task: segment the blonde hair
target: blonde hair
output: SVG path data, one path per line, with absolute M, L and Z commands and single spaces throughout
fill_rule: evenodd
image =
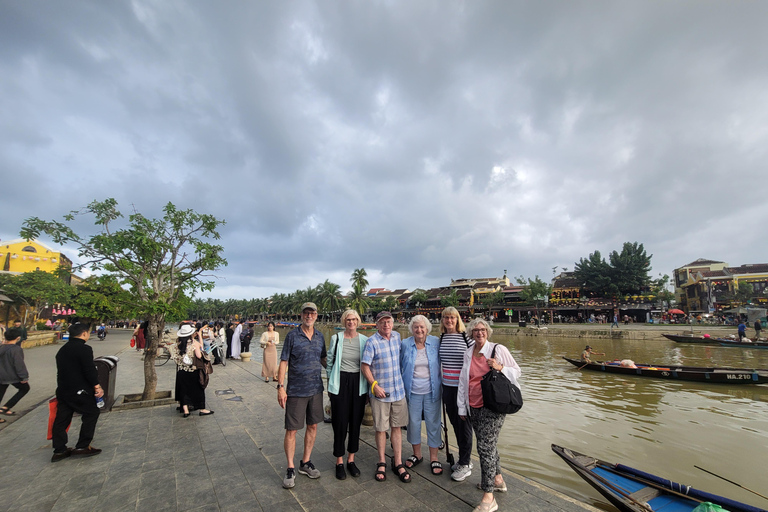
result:
M 358 325 L 362 323 L 361 319 L 359 315 L 355 310 L 351 309 L 347 309 L 341 316 L 341 323 L 343 326 L 348 316 L 353 316 L 357 319 L 358 323 Z
M 430 321 L 423 315 L 416 315 L 409 321 L 408 328 L 410 333 L 413 334 L 413 324 L 419 322 L 423 323 L 425 327 L 427 335 L 429 335 L 432 329 L 432 325 Z
M 455 316 L 457 319 L 457 323 L 456 330 L 461 333 L 466 332 L 466 328 L 458 311 L 455 307 L 449 306 L 444 309 L 441 314 L 441 329 L 441 333 L 446 333 L 445 327 L 442 321 L 446 316 Z
M 476 326 L 481 325 L 485 327 L 487 331 L 487 336 L 488 340 L 493 334 L 493 330 L 489 323 L 485 320 L 479 317 L 477 317 L 470 321 L 467 327 L 470 337 L 472 331 Z

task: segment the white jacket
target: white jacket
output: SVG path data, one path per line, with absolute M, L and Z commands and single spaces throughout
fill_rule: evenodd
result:
M 496 358 L 503 366 L 501 372 L 515 385 L 520 387 L 518 380 L 521 375 L 521 370 L 516 362 L 507 348 L 502 345 L 487 341 L 479 351 L 487 359 L 491 358 L 494 347 L 498 347 L 496 350 Z M 469 372 L 474 350 L 474 346 L 467 349 L 464 355 L 463 366 L 460 374 L 457 398 L 458 412 L 460 416 L 467 416 L 469 405 Z

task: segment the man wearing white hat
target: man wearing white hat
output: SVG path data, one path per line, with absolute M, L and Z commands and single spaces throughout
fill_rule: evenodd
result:
M 323 334 L 313 328 L 317 317 L 317 306 L 311 302 L 302 304 L 301 325 L 287 334 L 281 355 L 277 381 L 277 396 L 279 405 L 285 409 L 285 435 L 284 444 L 287 461 L 287 472 L 283 482 L 283 488 L 292 488 L 295 484 L 294 458 L 296 443 L 296 432 L 306 425 L 303 455 L 297 472 L 314 479 L 320 477 L 320 471 L 316 469 L 310 459 L 317 432 L 317 424 L 324 420 L 323 407 L 323 385 L 321 377 L 322 368 L 326 366 L 326 348 Z M 286 373 L 288 377 L 287 389 L 284 385 Z

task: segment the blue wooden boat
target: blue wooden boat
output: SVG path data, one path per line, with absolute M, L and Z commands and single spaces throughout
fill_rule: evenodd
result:
M 551 448 L 559 456 L 581 477 L 591 485 L 622 512 L 691 512 L 702 503 L 706 502 L 716 504 L 730 512 L 766 512 L 766 510 L 717 495 L 698 490 L 621 464 L 613 464 L 552 444 Z

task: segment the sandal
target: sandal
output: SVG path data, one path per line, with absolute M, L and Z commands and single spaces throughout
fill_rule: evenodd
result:
M 6 420 L 4 419 L 0 419 L 0 424 L 5 423 L 6 423 Z
M 380 482 L 384 482 L 386 479 L 386 472 L 385 472 L 387 464 L 383 462 L 381 462 L 377 464 L 377 470 L 375 473 L 374 477 L 376 481 Z
M 402 464 L 395 466 L 393 461 L 392 466 L 392 471 L 397 475 L 401 482 L 406 483 L 410 483 L 411 479 L 411 475 L 408 472 L 404 465 Z M 400 472 L 401 468 L 404 471 Z
M 432 461 L 431 464 L 431 471 L 433 475 L 442 475 L 443 471 L 443 469 L 442 464 L 438 461 Z
M 16 415 L 16 412 L 14 411 L 9 410 L 7 407 L 1 407 L 0 409 L 0 413 L 4 414 L 5 415 L 12 416 Z
M 405 462 L 405 466 L 410 469 L 416 466 L 422 462 L 424 457 L 418 458 L 414 455 L 413 455 L 409 457 L 408 457 Z M 408 465 L 409 461 L 412 464 Z

